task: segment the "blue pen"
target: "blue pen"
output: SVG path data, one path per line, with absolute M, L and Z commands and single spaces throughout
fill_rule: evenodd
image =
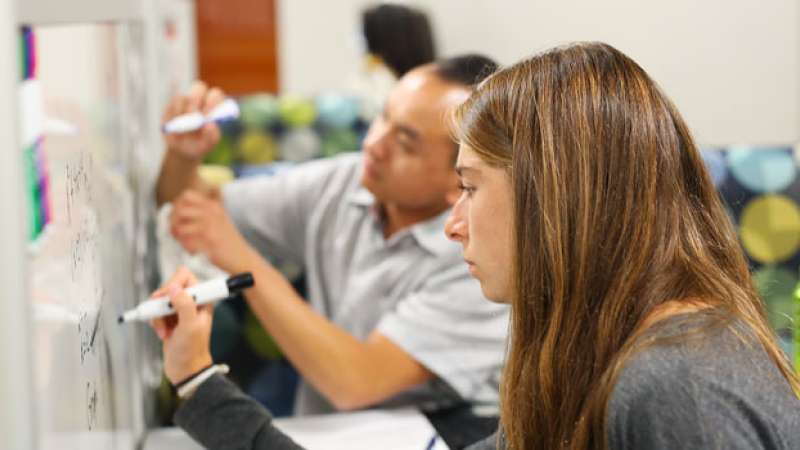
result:
M 232 99 L 226 99 L 212 110 L 207 116 L 199 112 L 194 112 L 181 115 L 170 120 L 162 126 L 162 131 L 166 133 L 185 133 L 198 130 L 208 123 L 215 122 L 220 122 L 235 119 L 239 117 L 240 111 L 237 103 Z
M 437 434 L 434 434 L 430 439 L 427 444 L 425 448 L 425 450 L 432 450 L 434 446 L 438 436 Z

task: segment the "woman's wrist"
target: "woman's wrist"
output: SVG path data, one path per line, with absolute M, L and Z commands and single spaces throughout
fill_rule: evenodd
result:
M 176 382 L 172 382 L 174 388 L 179 389 L 185 385 L 198 375 L 212 367 L 213 363 L 207 365 L 187 376 L 183 378 Z
M 229 367 L 224 364 L 218 364 L 216 365 L 211 365 L 198 373 L 193 375 L 188 379 L 175 386 L 178 397 L 182 399 L 187 399 L 207 380 L 217 373 L 226 374 L 229 372 Z
M 210 354 L 205 354 L 182 366 L 179 370 L 171 370 L 167 371 L 167 377 L 172 385 L 177 387 L 177 385 L 189 379 L 193 376 L 201 372 L 205 369 L 213 365 L 213 360 Z

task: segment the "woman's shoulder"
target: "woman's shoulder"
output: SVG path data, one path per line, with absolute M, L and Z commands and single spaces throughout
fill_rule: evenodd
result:
M 716 444 L 722 448 L 800 448 L 800 439 L 791 436 L 800 424 L 800 403 L 777 366 L 743 323 L 734 319 L 720 322 L 701 313 L 671 317 L 656 325 L 641 338 L 647 342 L 625 364 L 613 389 L 608 408 L 608 427 L 610 439 L 618 443 L 633 440 L 636 445 L 615 445 L 611 448 L 666 448 L 679 444 L 684 448 L 711 448 Z M 761 439 L 785 446 L 754 445 L 753 439 Z

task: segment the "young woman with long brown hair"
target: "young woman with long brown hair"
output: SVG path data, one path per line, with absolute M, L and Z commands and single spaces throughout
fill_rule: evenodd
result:
M 461 145 L 457 166 L 464 189 L 445 229 L 450 237 L 463 243 L 465 259 L 488 299 L 511 303 L 510 348 L 503 378 L 500 438 L 486 441 L 485 448 L 532 449 L 800 449 L 800 385 L 767 323 L 736 236 L 682 117 L 643 69 L 616 49 L 600 43 L 583 43 L 550 50 L 502 70 L 487 79 L 455 113 L 455 134 Z

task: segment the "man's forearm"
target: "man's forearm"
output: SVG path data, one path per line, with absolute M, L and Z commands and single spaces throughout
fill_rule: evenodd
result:
M 183 157 L 171 151 L 167 150 L 165 154 L 158 180 L 156 190 L 156 200 L 159 207 L 165 203 L 171 202 L 187 188 L 202 188 L 204 186 L 198 174 L 198 169 L 200 162 Z
M 257 254 L 242 259 L 243 265 L 236 270 L 252 270 L 257 283 L 246 295 L 248 303 L 255 314 L 303 377 L 339 409 L 354 409 L 376 403 L 423 379 L 399 380 L 391 362 L 384 359 L 381 351 L 374 348 L 369 341 L 362 342 L 315 311 L 297 293 L 283 276 Z

